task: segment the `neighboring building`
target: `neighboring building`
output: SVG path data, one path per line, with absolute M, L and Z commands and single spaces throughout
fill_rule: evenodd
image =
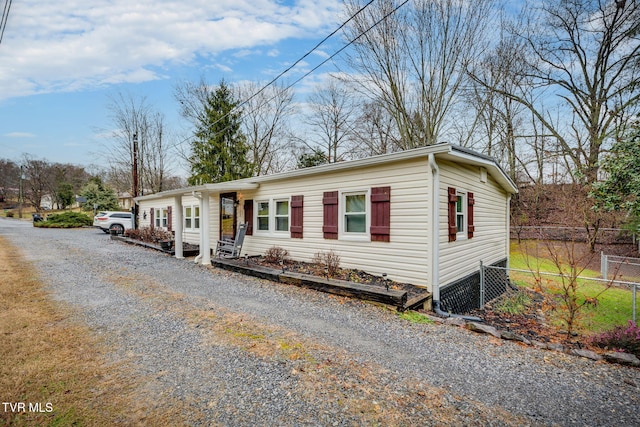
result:
M 117 193 L 117 198 L 118 204 L 122 210 L 126 210 L 130 211 L 133 205 L 133 198 L 131 194 L 127 192 L 123 192 L 121 193 Z
M 375 274 L 386 274 L 389 279 L 411 283 L 428 289 L 437 303 L 449 293 L 460 294 L 460 287 L 477 278 L 480 263 L 506 265 L 509 257 L 509 205 L 511 196 L 518 191 L 515 185 L 493 159 L 451 144 L 436 145 L 357 160 L 226 182 L 189 187 L 136 198 L 140 213 L 140 226 L 161 227 L 176 232 L 176 257 L 181 257 L 181 241 L 200 244 L 203 265 L 211 262 L 210 252 L 221 237 L 234 237 L 237 224 L 249 223 L 242 254 L 259 255 L 274 245 L 287 249 L 293 259 L 310 261 L 317 252 L 333 250 L 341 257 L 341 266 L 360 269 Z

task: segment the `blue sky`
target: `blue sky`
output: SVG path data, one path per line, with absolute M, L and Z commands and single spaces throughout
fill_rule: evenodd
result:
M 301 0 L 297 1 L 251 0 L 137 0 L 20 0 L 13 1 L 3 39 L 0 45 L 0 157 L 19 161 L 24 153 L 53 162 L 71 163 L 85 166 L 106 164 L 101 155 L 109 141 L 103 136 L 111 127 L 108 108 L 109 97 L 121 93 L 146 98 L 149 104 L 165 115 L 169 127 L 179 131 L 181 124 L 172 92 L 176 84 L 184 80 L 197 81 L 202 77 L 212 84 L 223 78 L 231 83 L 245 80 L 267 82 L 296 61 L 344 20 L 340 0 Z M 336 36 L 288 74 L 290 80 L 296 79 L 343 45 Z M 296 88 L 299 93 L 331 69 L 321 69 Z

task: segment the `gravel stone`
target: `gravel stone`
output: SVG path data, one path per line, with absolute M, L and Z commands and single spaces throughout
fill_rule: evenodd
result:
M 148 396 L 152 406 L 175 405 L 178 424 L 248 426 L 260 425 L 309 426 L 390 424 L 395 425 L 590 425 L 607 426 L 636 425 L 640 416 L 640 396 L 635 385 L 640 383 L 640 370 L 522 345 L 446 324 L 412 324 L 379 306 L 231 273 L 193 263 L 192 259 L 179 260 L 155 251 L 112 241 L 108 235 L 91 228 L 67 230 L 33 228 L 30 223 L 0 218 L 0 232 L 37 268 L 52 297 L 68 306 L 77 320 L 88 325 L 108 345 L 108 359 L 129 369 L 139 388 L 140 395 Z

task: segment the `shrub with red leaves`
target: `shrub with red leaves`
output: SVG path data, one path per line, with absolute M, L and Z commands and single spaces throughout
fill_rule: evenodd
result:
M 637 324 L 630 320 L 626 326 L 619 326 L 610 331 L 598 335 L 592 338 L 592 343 L 597 346 L 603 348 L 615 350 L 620 350 L 640 357 L 640 328 Z

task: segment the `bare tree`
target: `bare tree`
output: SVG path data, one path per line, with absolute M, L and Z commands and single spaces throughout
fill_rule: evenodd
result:
M 389 113 L 384 107 L 375 101 L 365 102 L 361 108 L 360 113 L 354 123 L 352 136 L 356 145 L 354 152 L 354 157 L 365 157 L 394 152 L 399 150 L 401 145 L 393 117 Z
M 306 115 L 305 122 L 309 127 L 310 131 L 308 138 L 298 139 L 301 143 L 312 151 L 319 149 L 325 154 L 328 163 L 332 163 L 345 160 L 347 153 L 347 145 L 350 140 L 352 123 L 355 118 L 356 109 L 349 91 L 333 79 L 316 89 L 308 98 L 308 105 L 309 111 Z
M 15 198 L 16 198 L 18 190 L 20 177 L 20 169 L 19 165 L 12 161 L 7 159 L 0 159 L 0 202 L 6 202 Z
M 108 148 L 111 174 L 115 180 L 116 187 L 120 192 L 127 188 L 133 192 L 139 189 L 139 194 L 160 192 L 165 189 L 165 183 L 168 173 L 168 144 L 164 141 L 166 134 L 163 115 L 152 108 L 147 102 L 145 96 L 137 99 L 132 95 L 119 93 L 111 99 L 109 107 L 114 128 L 110 135 L 115 143 Z M 137 182 L 134 186 L 134 170 L 136 171 Z
M 471 2 L 455 0 L 418 0 L 398 6 L 397 1 L 383 0 L 369 7 L 350 22 L 345 34 L 349 40 L 355 40 L 352 52 L 347 55 L 348 62 L 362 77 L 359 81 L 361 92 L 381 104 L 394 119 L 403 149 L 407 149 L 437 143 L 446 128 L 451 110 L 457 101 L 461 87 L 466 78 L 466 68 L 485 48 L 485 31 L 493 13 L 493 0 L 478 0 Z M 352 16 L 361 6 L 361 0 L 346 0 L 346 12 Z
M 52 180 L 52 170 L 50 164 L 45 160 L 37 159 L 29 155 L 25 154 L 23 158 L 23 167 L 24 179 L 22 185 L 24 198 L 37 212 L 41 211 L 42 198 L 50 192 L 50 186 L 49 184 Z
M 293 114 L 293 89 L 282 86 L 271 85 L 263 89 L 258 88 L 256 83 L 247 83 L 239 88 L 239 98 L 243 100 L 242 127 L 247 138 L 247 143 L 249 147 L 249 160 L 252 165 L 252 175 L 262 175 L 281 171 L 283 166 L 283 159 L 289 133 L 287 120 Z
M 583 178 L 588 184 L 597 180 L 599 156 L 606 147 L 607 140 L 618 133 L 621 125 L 636 112 L 640 94 L 637 87 L 640 76 L 640 45 L 639 41 L 640 3 L 632 0 L 577 0 L 567 1 L 546 0 L 536 3 L 530 10 L 528 25 L 514 27 L 510 32 L 525 43 L 529 64 L 525 76 L 536 90 L 537 98 L 529 98 L 505 88 L 486 83 L 493 90 L 525 106 L 545 128 L 545 132 L 552 135 L 566 159 L 568 167 L 577 171 L 577 178 Z M 552 97 L 563 112 L 563 120 L 555 120 L 548 108 Z

